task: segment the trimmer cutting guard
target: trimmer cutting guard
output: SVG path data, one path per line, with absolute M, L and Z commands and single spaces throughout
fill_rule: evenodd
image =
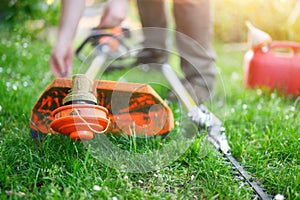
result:
M 173 115 L 171 110 L 155 91 L 149 85 L 145 84 L 109 81 L 100 80 L 102 81 L 95 81 L 94 85 L 96 93 L 95 95 L 98 101 L 98 105 L 105 107 L 108 111 L 108 116 L 110 120 L 110 125 L 108 130 L 114 133 L 124 133 L 128 135 L 133 135 L 131 134 L 151 136 L 165 134 L 173 129 L 174 123 Z M 72 79 L 60 78 L 56 78 L 45 90 L 36 103 L 32 111 L 30 119 L 30 132 L 34 138 L 38 137 L 42 133 L 54 133 L 50 126 L 51 123 L 54 119 L 52 112 L 63 105 L 63 100 L 71 89 L 72 83 Z

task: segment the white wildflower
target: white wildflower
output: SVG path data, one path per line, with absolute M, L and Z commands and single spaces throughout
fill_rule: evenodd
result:
M 101 189 L 101 187 L 97 185 L 94 185 L 93 188 L 93 190 L 98 191 L 102 190 Z
M 262 94 L 262 90 L 261 89 L 257 89 L 256 92 L 258 96 L 261 96 Z
M 277 194 L 274 199 L 277 200 L 284 200 L 284 196 L 281 194 Z
M 257 107 L 258 110 L 261 110 L 262 108 L 261 104 L 258 104 Z
M 13 84 L 12 89 L 16 91 L 17 89 L 17 85 L 15 84 Z
M 274 99 L 276 96 L 276 94 L 274 93 L 271 94 L 271 99 Z
M 194 178 L 194 175 L 191 176 L 191 182 Z

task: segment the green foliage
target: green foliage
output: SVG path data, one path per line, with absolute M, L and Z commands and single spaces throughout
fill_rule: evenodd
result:
M 24 0 L 1 0 L 0 7 L 0 21 L 8 22 L 9 24 L 18 23 L 22 24 L 29 20 L 33 21 L 34 20 L 43 20 L 44 26 L 47 25 L 52 24 L 52 25 L 57 23 L 59 14 L 59 1 L 57 0 L 34 0 L 30 1 Z
M 216 39 L 217 38 L 222 41 L 229 42 L 245 42 L 247 39 L 247 29 L 245 25 L 245 21 L 250 21 L 253 25 L 270 34 L 274 40 L 293 40 L 300 41 L 299 31 L 300 29 L 300 13 L 297 13 L 297 0 L 245 0 L 241 1 L 235 0 L 213 0 L 214 12 L 214 22 Z M 292 13 L 297 14 L 293 19 Z

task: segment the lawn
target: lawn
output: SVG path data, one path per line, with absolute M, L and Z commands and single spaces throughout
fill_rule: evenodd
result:
M 133 173 L 114 168 L 113 164 L 107 165 L 99 156 L 95 156 L 90 146 L 83 143 L 71 141 L 66 137 L 57 135 L 53 137 L 47 136 L 41 141 L 32 139 L 29 133 L 29 118 L 32 107 L 43 90 L 54 78 L 49 70 L 48 63 L 51 46 L 44 40 L 22 31 L 17 28 L 10 30 L 5 27 L 0 27 L 1 31 L 0 48 L 0 154 L 1 158 L 0 165 L 1 174 L 0 179 L 0 198 L 51 199 L 187 199 L 252 199 L 253 195 L 252 191 L 247 184 L 242 184 L 231 172 L 231 166 L 224 164 L 224 160 L 217 151 L 205 142 L 203 133 L 197 132 L 189 145 L 176 160 L 158 169 L 144 173 Z M 283 194 L 286 199 L 300 199 L 300 157 L 299 102 L 294 98 L 286 98 L 276 93 L 268 93 L 261 90 L 247 90 L 243 88 L 243 74 L 242 65 L 244 52 L 227 51 L 222 43 L 216 42 L 215 47 L 218 56 L 217 63 L 219 74 L 215 97 L 209 107 L 224 123 L 233 155 L 253 176 L 255 180 L 259 182 L 266 188 L 268 193 L 273 195 Z M 172 141 L 172 137 L 164 139 L 158 138 L 139 139 L 127 137 L 106 136 L 121 148 L 133 153 L 146 152 L 151 152 Z M 173 108 L 176 117 L 176 104 Z M 180 134 L 179 126 L 176 134 Z M 77 60 L 75 64 L 80 65 Z

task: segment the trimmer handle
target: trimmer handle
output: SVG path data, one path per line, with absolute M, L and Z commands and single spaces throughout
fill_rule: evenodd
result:
M 102 29 L 94 28 L 92 29 L 92 33 L 82 42 L 76 50 L 76 56 L 82 61 L 86 60 L 86 56 L 83 55 L 82 51 L 85 46 L 90 43 L 94 47 L 99 46 L 97 45 L 107 44 L 113 48 L 117 48 L 117 46 L 121 45 L 127 49 L 129 49 L 125 43 L 123 42 L 122 38 L 128 38 L 130 37 L 130 33 L 128 28 L 119 27 L 115 27 L 111 29 Z

